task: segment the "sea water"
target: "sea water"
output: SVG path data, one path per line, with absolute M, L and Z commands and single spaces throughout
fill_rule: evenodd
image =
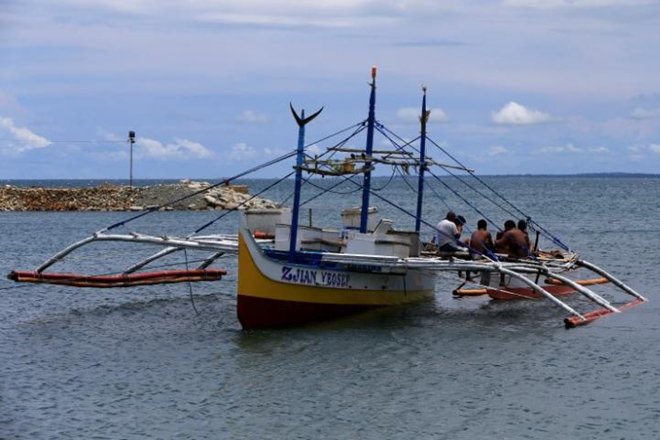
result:
M 482 297 L 454 299 L 450 293 L 460 282 L 455 276 L 440 277 L 434 301 L 377 311 L 349 318 L 292 329 L 242 331 L 235 315 L 236 260 L 228 258 L 218 261 L 230 273 L 219 282 L 112 289 L 74 288 L 0 282 L 0 439 L 397 439 L 660 439 L 660 297 L 656 294 L 660 279 L 660 178 L 649 177 L 484 177 L 498 195 L 487 190 L 480 195 L 454 178 L 443 182 L 467 195 L 463 201 L 440 182 L 432 182 L 423 207 L 430 224 L 438 222 L 450 207 L 466 217 L 471 228 L 484 216 L 496 223 L 527 214 L 588 260 L 607 269 L 650 299 L 648 303 L 577 329 L 567 330 L 561 325 L 566 312 L 543 301 L 497 303 Z M 34 268 L 65 246 L 115 222 L 130 217 L 130 213 L 86 213 L 0 212 L 1 272 Z M 370 205 L 379 207 L 379 215 L 406 229 L 413 225 L 406 212 L 415 211 L 415 180 L 376 178 L 375 185 L 391 205 L 372 195 Z M 115 264 L 131 265 L 145 255 L 131 245 L 93 248 L 57 265 L 53 269 L 106 273 Z M 218 217 L 218 211 L 154 213 L 118 230 L 183 235 Z M 338 185 L 328 197 L 310 200 L 301 210 L 301 223 L 323 226 L 338 224 L 342 208 L 360 205 L 360 195 L 350 183 Z M 207 232 L 236 232 L 237 216 L 231 213 L 214 224 Z M 319 187 L 329 188 L 338 181 L 327 179 L 308 183 L 303 200 L 313 198 Z M 619 302 L 628 298 L 608 285 L 597 291 Z M 290 182 L 270 195 L 274 200 L 285 200 L 291 188 Z M 197 254 L 172 256 L 178 263 L 194 265 Z M 582 309 L 596 308 L 573 296 L 568 303 Z M 248 181 L 253 193 L 273 181 Z M 519 212 L 503 200 L 513 201 Z M 425 227 L 425 239 L 433 234 Z

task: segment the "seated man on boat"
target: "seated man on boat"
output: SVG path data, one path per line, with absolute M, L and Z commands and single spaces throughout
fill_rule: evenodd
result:
M 466 223 L 466 218 L 460 215 L 456 215 L 456 221 L 455 223 L 457 227 L 459 238 L 459 242 L 460 240 L 460 236 L 461 236 L 463 232 L 464 226 Z
M 495 242 L 495 251 L 501 253 L 506 253 L 509 257 L 520 258 L 526 257 L 530 255 L 530 244 L 528 236 L 524 232 L 517 228 L 514 220 L 507 220 L 504 225 L 505 230 Z
M 522 231 L 525 236 L 527 244 L 530 250 L 530 254 L 534 252 L 534 249 L 532 249 L 530 240 L 529 239 L 529 235 L 527 229 L 527 224 L 526 220 L 522 219 L 520 219 L 517 224 L 517 228 Z
M 485 254 L 490 251 L 493 251 L 494 247 L 492 236 L 487 227 L 487 223 L 485 219 L 480 219 L 477 224 L 477 229 L 472 234 L 469 241 L 470 254 L 473 259 L 478 256 Z
M 449 211 L 446 216 L 446 218 L 439 222 L 436 228 L 435 242 L 438 247 L 438 251 L 443 252 L 451 252 L 462 251 L 466 250 L 460 244 L 459 240 L 465 219 L 461 216 L 457 216 L 453 211 Z

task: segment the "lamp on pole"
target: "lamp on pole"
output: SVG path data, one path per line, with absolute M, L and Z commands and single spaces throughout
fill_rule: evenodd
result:
M 133 131 L 129 131 L 129 136 L 128 141 L 130 145 L 130 158 L 129 169 L 130 167 L 129 174 L 129 186 L 132 190 L 133 184 L 133 145 L 135 142 L 135 132 Z

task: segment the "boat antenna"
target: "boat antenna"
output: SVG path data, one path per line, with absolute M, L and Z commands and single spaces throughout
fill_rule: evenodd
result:
M 302 169 L 304 157 L 304 149 L 305 125 L 310 122 L 322 112 L 323 107 L 308 117 L 305 117 L 304 108 L 299 115 L 298 115 L 290 102 L 290 109 L 299 127 L 295 173 L 294 197 L 290 233 L 290 237 L 289 258 L 293 260 L 296 250 L 297 234 L 298 230 L 300 202 L 302 181 Z
M 365 153 L 366 159 L 364 166 L 365 171 L 364 174 L 363 187 L 362 202 L 360 222 L 360 233 L 366 233 L 368 220 L 371 174 L 371 157 L 373 153 L 374 128 L 375 124 L 375 112 L 376 90 L 376 80 L 377 68 L 372 66 L 371 73 L 372 80 L 369 84 L 371 88 L 369 107 L 369 112 L 367 122 L 367 132 L 366 149 Z

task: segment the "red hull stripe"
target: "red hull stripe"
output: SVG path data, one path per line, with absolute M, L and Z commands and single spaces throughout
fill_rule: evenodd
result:
M 355 314 L 380 306 L 327 304 L 277 300 L 243 295 L 239 295 L 237 299 L 237 312 L 239 321 L 244 329 L 285 327 L 338 318 Z

